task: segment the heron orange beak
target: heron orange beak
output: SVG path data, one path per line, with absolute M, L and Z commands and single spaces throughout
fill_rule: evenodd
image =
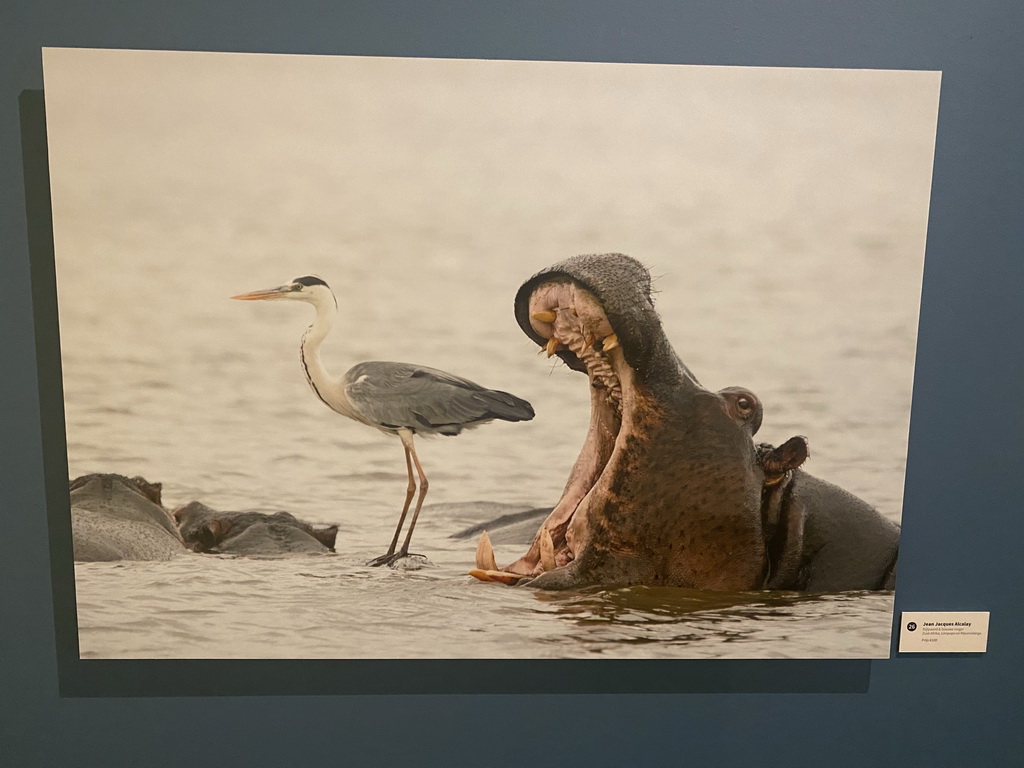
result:
M 271 289 L 259 290 L 230 297 L 236 300 L 265 300 L 282 298 L 291 292 L 291 287 L 286 285 Z

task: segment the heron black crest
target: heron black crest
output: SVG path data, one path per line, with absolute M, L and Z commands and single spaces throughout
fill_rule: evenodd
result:
M 298 277 L 293 280 L 294 283 L 298 283 L 307 286 L 320 285 L 329 288 L 328 284 L 322 279 L 316 276 L 310 275 Z

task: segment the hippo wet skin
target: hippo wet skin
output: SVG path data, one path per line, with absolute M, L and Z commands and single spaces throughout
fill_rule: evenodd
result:
M 332 526 L 318 529 L 286 512 L 269 514 L 257 512 L 223 512 L 210 508 L 196 500 L 172 512 L 186 545 L 200 553 L 268 556 L 292 554 L 318 554 L 334 551 L 338 527 Z
M 533 341 L 590 379 L 591 415 L 589 430 L 562 496 L 521 558 L 499 570 L 486 532 L 480 538 L 473 575 L 482 580 L 560 590 L 594 584 L 669 586 L 728 591 L 783 589 L 818 591 L 872 590 L 892 587 L 900 528 L 858 498 L 799 469 L 807 455 L 807 441 L 797 437 L 776 448 L 752 441 L 762 419 L 761 404 L 753 393 L 735 386 L 715 393 L 703 387 L 671 347 L 652 302 L 650 274 L 636 259 L 620 254 L 576 256 L 539 273 L 521 285 L 515 300 L 516 321 Z
M 140 477 L 130 478 L 114 474 L 88 474 L 72 480 L 69 484 L 71 507 L 74 559 L 79 562 L 129 560 L 167 560 L 187 551 L 173 518 L 161 505 L 161 484 L 149 482 Z

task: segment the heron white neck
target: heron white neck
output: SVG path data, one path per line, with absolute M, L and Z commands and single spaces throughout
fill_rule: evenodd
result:
M 323 301 L 313 304 L 316 311 L 315 320 L 303 335 L 300 348 L 300 359 L 308 382 L 316 395 L 328 406 L 334 407 L 330 399 L 333 387 L 333 382 L 322 361 L 320 351 L 322 343 L 333 327 L 337 308 Z
M 315 309 L 316 315 L 313 323 L 304 334 L 302 342 L 304 349 L 308 348 L 316 352 L 317 358 L 319 354 L 319 347 L 333 327 L 337 311 L 336 305 L 332 302 L 320 300 L 315 303 L 311 302 Z
M 330 375 L 323 363 L 320 352 L 322 343 L 333 327 L 337 311 L 334 300 L 313 302 L 316 312 L 315 320 L 302 337 L 300 348 L 300 359 L 307 381 L 314 393 L 325 405 L 338 412 L 351 418 L 360 418 L 351 405 L 339 381 Z

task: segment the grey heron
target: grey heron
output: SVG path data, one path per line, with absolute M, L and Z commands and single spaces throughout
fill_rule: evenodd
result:
M 231 297 L 240 300 L 294 300 L 311 304 L 316 312 L 314 321 L 303 335 L 300 347 L 300 360 L 307 380 L 317 398 L 337 413 L 391 435 L 397 435 L 403 445 L 408 479 L 407 494 L 388 553 L 368 562 L 370 566 L 391 565 L 408 555 L 411 537 L 429 485 L 415 450 L 413 439 L 416 434 L 455 436 L 465 430 L 496 419 L 514 422 L 533 419 L 534 411 L 530 403 L 506 392 L 488 389 L 466 379 L 436 369 L 405 363 L 375 361 L 358 363 L 339 378 L 332 377 L 323 364 L 320 353 L 321 345 L 333 326 L 337 311 L 337 300 L 326 282 L 315 276 L 302 276 L 278 287 L 246 293 Z M 402 547 L 395 550 L 417 486 L 413 471 L 414 465 L 419 480 L 417 500 Z

